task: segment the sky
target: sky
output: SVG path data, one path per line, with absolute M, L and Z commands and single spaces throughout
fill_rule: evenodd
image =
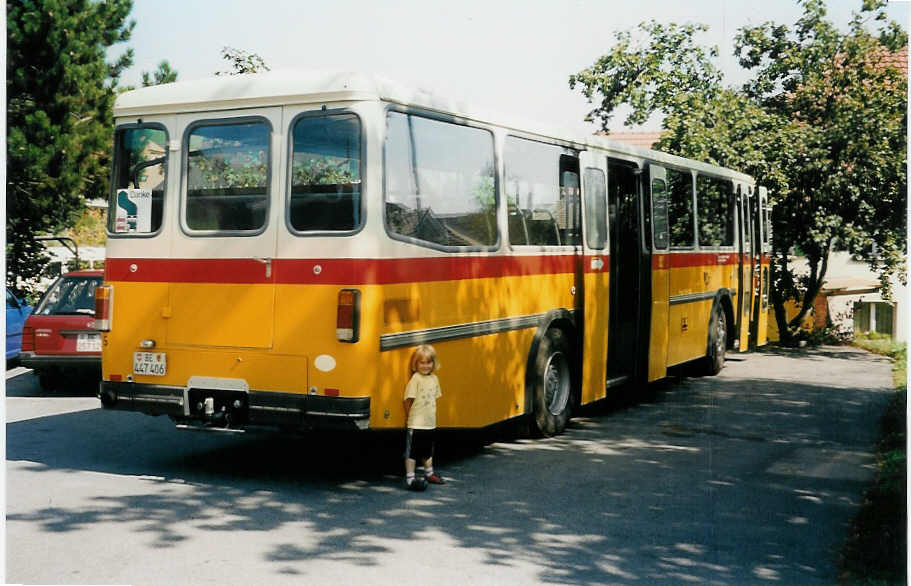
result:
M 590 66 L 613 46 L 615 31 L 633 29 L 641 22 L 655 19 L 663 23 L 704 23 L 711 28 L 702 38 L 703 44 L 719 46 L 719 64 L 731 85 L 747 79 L 732 53 L 737 29 L 770 21 L 791 26 L 802 14 L 796 0 L 622 0 L 388 0 L 381 2 L 355 0 L 135 0 L 131 17 L 137 22 L 130 41 L 113 49 L 116 54 L 128 46 L 134 49 L 134 65 L 122 78 L 123 85 L 139 85 L 142 71 L 154 71 L 161 60 L 167 59 L 181 80 L 200 79 L 230 68 L 220 55 L 224 46 L 259 54 L 272 69 L 291 68 L 376 73 L 412 87 L 432 89 L 486 111 L 499 112 L 577 134 L 595 132 L 599 128 L 583 120 L 591 108 L 579 89 L 570 90 L 567 77 Z M 844 28 L 862 0 L 827 0 L 830 18 Z M 889 15 L 908 29 L 910 0 L 892 1 L 888 8 Z M 623 129 L 620 115 L 611 124 L 613 130 Z M 641 129 L 657 129 L 660 121 L 654 120 Z

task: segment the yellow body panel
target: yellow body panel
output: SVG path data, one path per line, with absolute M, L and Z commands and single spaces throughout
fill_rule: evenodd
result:
M 763 282 L 760 293 L 760 309 L 758 318 L 757 335 L 757 345 L 762 346 L 768 343 L 769 306 L 770 268 L 769 260 L 764 260 L 761 264 Z
M 604 398 L 606 394 L 606 370 L 608 346 L 609 304 L 609 273 L 593 272 L 585 274 L 585 313 L 583 338 L 584 344 L 582 359 L 582 391 L 581 402 L 585 404 Z
M 652 276 L 652 299 L 650 333 L 648 376 L 649 382 L 666 377 L 669 343 L 668 327 L 669 319 L 668 289 L 669 285 L 669 270 L 665 268 L 653 269 Z M 666 256 L 660 259 L 665 260 Z
M 170 317 L 168 321 L 167 343 L 175 345 L 197 345 L 204 346 L 268 348 L 272 346 L 273 324 L 274 285 L 270 284 L 198 283 L 171 283 L 170 287 L 169 304 Z
M 714 302 L 714 298 L 710 297 L 705 299 L 672 304 L 668 308 L 668 336 L 669 340 L 666 365 L 671 366 L 699 358 L 705 355 L 707 348 L 709 323 Z M 738 264 L 713 264 L 672 268 L 669 272 L 669 297 L 692 295 L 711 295 L 721 289 L 736 291 L 738 284 L 737 276 Z M 723 258 L 729 257 L 729 253 L 721 252 L 716 255 Z M 736 296 L 731 302 L 736 310 Z M 734 324 L 728 323 L 728 331 Z
M 352 344 L 337 341 L 335 329 L 337 298 L 341 285 L 229 285 L 114 282 L 114 328 L 104 335 L 103 362 L 104 378 L 110 381 L 112 373 L 126 380 L 132 375 L 133 352 L 142 351 L 141 340 L 156 340 L 154 350 L 168 355 L 166 376 L 134 376 L 134 382 L 185 387 L 192 376 L 244 379 L 251 390 L 325 394 L 329 388 L 343 397 L 371 397 L 371 428 L 403 426 L 402 394 L 410 375 L 408 364 L 413 347 L 379 351 L 380 335 L 541 313 L 556 307 L 572 307 L 574 275 L 556 275 L 361 286 L 360 342 Z M 536 328 L 531 328 L 434 343 L 443 369 L 438 373 L 444 394 L 438 405 L 438 422 L 441 427 L 481 427 L 524 413 L 526 362 Z M 199 312 L 194 319 L 174 308 L 174 290 L 190 299 Z M 247 311 L 257 300 L 274 310 L 274 316 Z M 257 348 L 243 336 L 248 333 L 259 343 L 271 334 L 270 348 Z M 314 363 L 319 356 L 330 357 L 334 368 L 322 370 Z M 236 339 L 225 336 L 220 326 L 236 331 Z M 603 397 L 603 364 L 599 389 Z M 195 344 L 171 342 L 191 339 Z M 224 288 L 235 289 L 225 294 L 218 294 Z M 198 301 L 208 299 L 205 307 Z

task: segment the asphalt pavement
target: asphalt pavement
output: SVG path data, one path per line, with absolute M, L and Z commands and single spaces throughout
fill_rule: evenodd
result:
M 401 475 L 399 435 L 230 436 L 176 430 L 167 419 L 101 410 L 90 386 L 45 395 L 29 372 L 7 379 L 6 582 L 36 584 L 436 584 L 835 584 L 838 553 L 874 471 L 873 453 L 880 416 L 892 392 L 889 360 L 852 348 L 827 347 L 810 350 L 769 350 L 730 357 L 719 377 L 677 378 L 648 389 L 634 403 L 613 402 L 583 411 L 560 438 L 516 439 L 508 434 L 452 433 L 442 435 L 436 465 L 448 482 L 420 494 L 404 491 Z

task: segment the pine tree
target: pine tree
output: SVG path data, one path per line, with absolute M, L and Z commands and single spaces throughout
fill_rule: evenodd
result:
M 7 240 L 6 245 L 7 285 L 16 288 L 19 278 L 21 288 L 32 289 L 46 259 L 43 247 L 33 238 L 44 233 L 54 233 L 72 225 L 81 212 L 85 199 L 105 197 L 108 183 L 109 153 L 112 142 L 112 112 L 118 78 L 123 70 L 132 64 L 133 54 L 129 48 L 112 63 L 106 61 L 107 48 L 128 40 L 135 23 L 126 20 L 132 8 L 132 0 L 10 0 L 7 4 Z

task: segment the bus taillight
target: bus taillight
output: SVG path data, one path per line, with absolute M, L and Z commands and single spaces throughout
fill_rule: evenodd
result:
M 96 288 L 95 295 L 95 328 L 100 331 L 110 331 L 112 319 L 113 287 L 110 285 L 101 285 Z
M 342 342 L 355 343 L 359 340 L 360 300 L 360 291 L 353 289 L 341 289 L 338 295 L 337 318 L 337 339 Z

